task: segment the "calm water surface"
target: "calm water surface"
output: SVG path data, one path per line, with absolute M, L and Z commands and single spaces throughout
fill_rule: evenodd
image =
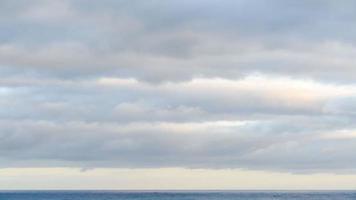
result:
M 143 192 L 105 191 L 0 191 L 0 200 L 292 200 L 296 199 L 317 200 L 356 200 L 356 191 L 328 191 L 330 192 L 322 191 L 296 191 L 298 192 L 276 191 L 223 191 L 225 192 L 217 191 L 213 192 L 213 191 L 206 192 L 200 191 L 190 192 L 176 191 L 165 192 L 159 191 L 160 192 L 147 191 Z

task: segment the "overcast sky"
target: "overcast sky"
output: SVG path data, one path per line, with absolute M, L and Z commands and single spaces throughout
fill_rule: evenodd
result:
M 283 188 L 280 184 L 282 180 L 289 183 L 288 188 L 350 188 L 356 185 L 356 92 L 356 2 L 349 0 L 170 0 L 105 0 L 95 1 L 73 0 L 0 0 L 0 169 L 1 177 L 0 188 L 40 188 L 54 182 L 50 177 L 54 174 L 66 174 L 67 178 L 48 187 L 55 188 L 182 188 L 188 181 L 191 188 L 234 188 L 233 184 L 240 188 Z M 75 172 L 79 178 L 89 177 L 92 182 L 98 181 L 103 185 L 94 187 L 87 182 L 77 183 L 69 177 Z M 135 181 L 141 182 L 166 173 L 166 181 L 151 182 L 151 186 L 137 185 Z M 18 184 L 22 173 L 31 174 L 32 180 L 45 176 L 41 183 L 25 182 Z M 196 177 L 208 177 L 209 181 L 203 183 L 191 181 Z M 119 183 L 107 178 L 122 177 L 122 173 L 128 178 Z M 261 185 L 261 177 L 271 177 L 272 183 Z M 316 177 L 320 178 L 304 187 L 301 183 Z M 242 185 L 248 177 L 254 177 L 248 185 Z M 335 185 L 326 185 L 325 179 L 335 181 Z M 178 174 L 185 174 L 185 182 Z M 299 180 L 292 183 L 287 180 Z

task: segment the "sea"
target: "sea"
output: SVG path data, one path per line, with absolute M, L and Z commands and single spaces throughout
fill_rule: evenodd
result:
M 0 191 L 0 200 L 298 200 L 356 200 L 356 191 Z

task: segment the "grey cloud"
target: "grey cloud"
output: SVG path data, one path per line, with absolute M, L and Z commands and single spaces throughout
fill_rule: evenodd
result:
M 346 35 L 353 31 L 352 21 L 355 17 L 350 0 L 337 3 L 330 1 L 254 1 L 193 1 L 175 1 L 171 2 L 157 1 L 147 2 L 133 1 L 129 3 L 125 1 L 105 1 L 100 4 L 96 2 L 84 3 L 80 1 L 34 1 L 30 3 L 4 3 L 11 5 L 19 17 L 5 18 L 6 26 L 0 53 L 2 67 L 14 73 L 26 73 L 60 77 L 77 77 L 113 74 L 120 77 L 131 77 L 153 82 L 166 81 L 186 80 L 199 76 L 232 78 L 239 78 L 253 72 L 311 78 L 321 80 L 350 81 L 354 79 L 353 56 L 343 55 L 347 51 L 355 52 L 353 34 Z M 35 15 L 34 18 L 28 17 L 24 19 L 23 15 Z
M 311 91 L 303 89 L 294 89 L 289 86 L 274 87 L 272 83 L 265 83 L 266 89 L 257 85 L 265 81 L 254 82 L 247 79 L 240 81 L 226 81 L 222 82 L 206 79 L 197 82 L 173 83 L 157 85 L 122 79 L 116 79 L 100 80 L 55 80 L 51 79 L 39 81 L 35 79 L 20 81 L 16 79 L 4 79 L 2 83 L 7 92 L 3 97 L 1 101 L 4 107 L 0 113 L 1 118 L 21 119 L 54 120 L 66 121 L 71 120 L 128 122 L 133 121 L 201 121 L 249 119 L 258 119 L 283 115 L 302 115 L 321 116 L 327 113 L 328 106 L 334 101 L 333 97 L 319 97 L 317 88 Z M 296 94 L 284 94 L 287 91 Z M 109 85 L 112 80 L 114 85 Z
M 161 84 L 157 85 L 133 80 L 118 79 L 80 80 L 73 81 L 48 79 L 42 81 L 9 79 L 2 82 L 1 100 L 1 149 L 2 167 L 15 166 L 31 167 L 35 166 L 124 167 L 158 167 L 241 168 L 300 172 L 310 172 L 314 170 L 322 170 L 330 172 L 352 170 L 353 157 L 349 152 L 355 140 L 325 140 L 323 134 L 346 129 L 355 129 L 353 116 L 336 110 L 343 110 L 344 103 L 335 104 L 334 102 L 344 102 L 346 97 L 324 97 L 316 101 L 312 100 L 325 92 L 344 90 L 346 86 L 334 86 L 325 91 L 324 85 L 311 90 L 310 85 L 302 91 L 302 98 L 312 99 L 302 103 L 299 99 L 297 90 L 287 84 L 283 86 L 265 81 L 265 86 L 256 87 L 248 81 L 204 80 L 194 82 Z M 290 89 L 291 95 L 275 92 L 286 87 Z M 338 107 L 332 105 L 343 105 Z
M 352 96 L 348 96 L 350 97 L 338 98 L 336 98 L 330 101 L 325 107 L 325 112 L 334 113 L 332 114 L 338 115 L 355 116 L 356 112 L 355 101 L 356 101 L 356 97 Z
M 120 125 L 109 123 L 94 123 L 74 122 L 57 124 L 43 121 L 2 121 L 1 125 L 4 130 L 1 135 L 2 167 L 16 163 L 21 166 L 52 166 L 54 162 L 56 166 L 105 167 L 173 167 L 236 168 L 266 169 L 273 170 L 290 170 L 297 172 L 319 169 L 328 171 L 353 169 L 354 160 L 351 152 L 348 153 L 355 141 L 325 141 L 315 136 L 311 130 L 303 130 L 298 133 L 290 127 L 297 126 L 303 128 L 304 124 L 294 125 L 292 121 L 266 123 L 262 122 L 249 122 L 244 125 L 223 126 L 216 124 L 167 124 L 163 123 L 151 124 L 144 123 Z M 346 148 L 337 148 L 345 145 Z M 19 145 L 18 149 L 13 147 Z
M 3 0 L 0 4 L 0 167 L 19 166 L 33 167 L 40 166 L 121 167 L 160 167 L 243 168 L 291 171 L 332 171 L 353 170 L 355 160 L 352 155 L 355 140 L 325 138 L 323 134 L 337 134 L 343 130 L 353 131 L 355 127 L 355 48 L 355 3 L 351 1 L 296 1 L 292 0 L 254 1 L 216 1 L 165 1 L 161 0 L 145 1 L 86 1 L 76 0 L 54 1 L 45 0 L 19 1 Z M 257 81 L 252 78 L 263 78 Z

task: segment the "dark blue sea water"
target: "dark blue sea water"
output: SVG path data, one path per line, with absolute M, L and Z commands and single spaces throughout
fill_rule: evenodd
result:
M 142 200 L 216 200 L 274 200 L 285 199 L 289 200 L 298 199 L 324 200 L 329 199 L 335 200 L 350 199 L 356 200 L 356 191 L 299 191 L 295 192 L 281 191 L 280 192 L 274 191 L 194 191 L 171 191 L 167 192 L 159 191 L 154 192 L 150 191 L 143 192 L 123 191 L 0 191 L 0 200 Z
M 356 191 L 294 191 L 251 191 L 187 191 L 171 191 L 167 192 L 159 191 L 147 191 L 143 192 L 123 191 L 0 191 L 0 200 L 294 200 L 298 199 L 307 200 L 356 200 Z

